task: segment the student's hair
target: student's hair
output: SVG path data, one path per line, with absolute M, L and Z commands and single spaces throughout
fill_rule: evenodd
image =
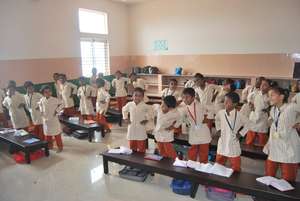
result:
M 16 88 L 16 81 L 12 80 L 9 80 L 7 87 L 8 88 Z
M 168 96 L 167 96 L 163 98 L 163 101 L 168 108 L 176 108 L 177 102 L 175 97 L 171 95 L 170 95 Z
M 105 81 L 103 79 L 99 78 L 97 80 L 96 78 L 96 83 L 98 87 L 104 87 L 105 85 Z
M 232 92 L 236 90 L 236 88 L 234 80 L 230 79 L 231 78 L 227 78 L 224 80 L 224 84 L 229 84 L 230 86 L 230 91 Z
M 45 90 L 50 90 L 51 92 L 51 89 L 49 85 L 43 85 L 40 90 L 40 93 L 43 94 L 44 94 Z
M 230 92 L 228 93 L 224 96 L 230 99 L 231 99 L 232 103 L 234 104 L 238 104 L 240 102 L 240 98 L 238 94 L 235 92 Z
M 189 95 L 193 97 L 195 97 L 196 93 L 194 89 L 192 88 L 185 88 L 182 93 L 184 95 Z
M 271 87 L 272 81 L 266 78 L 262 77 L 261 78 L 261 83 L 264 81 L 268 83 L 269 87 L 270 85 Z
M 193 78 L 200 79 L 204 78 L 203 74 L 199 73 L 197 73 L 193 76 L 195 77 Z
M 57 73 L 53 73 L 53 78 L 55 76 L 59 76 L 61 74 Z
M 64 74 L 59 74 L 58 78 L 61 79 L 62 78 L 63 79 L 67 79 L 67 76 Z
M 174 82 L 177 86 L 178 82 L 177 80 L 173 78 L 174 79 L 170 79 L 169 82 L 169 83 L 172 82 Z
M 123 73 L 119 70 L 118 69 L 115 73 L 116 74 L 118 73 L 121 74 Z
M 34 86 L 33 82 L 31 81 L 26 81 L 23 86 L 24 86 L 25 89 L 29 89 L 27 88 Z
M 283 102 L 286 103 L 288 102 L 288 100 L 290 93 L 288 89 L 284 89 L 278 86 L 275 86 L 270 89 L 271 90 L 280 95 L 284 95 L 284 97 Z
M 138 87 L 136 87 L 135 89 L 134 87 L 133 93 L 137 92 L 142 94 L 143 97 L 144 95 L 144 90 L 142 88 Z

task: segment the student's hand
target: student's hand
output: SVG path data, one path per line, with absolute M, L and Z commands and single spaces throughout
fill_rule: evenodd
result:
M 140 125 L 145 125 L 148 121 L 149 120 L 144 120 L 140 122 L 142 124 Z
M 300 123 L 296 123 L 292 128 L 299 130 L 300 128 Z

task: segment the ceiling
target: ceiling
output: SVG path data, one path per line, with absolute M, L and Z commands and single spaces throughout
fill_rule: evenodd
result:
M 147 1 L 150 1 L 148 0 L 112 0 L 112 1 L 124 3 L 129 4 L 139 3 Z

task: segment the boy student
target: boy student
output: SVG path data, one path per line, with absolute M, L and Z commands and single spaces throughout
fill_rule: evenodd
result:
M 169 82 L 169 87 L 164 89 L 162 92 L 162 98 L 167 97 L 165 96 L 170 96 L 170 95 L 175 97 L 178 103 L 179 102 L 180 102 L 182 98 L 181 99 L 181 94 L 177 88 L 178 83 L 176 79 L 170 79 Z
M 194 79 L 191 79 L 186 82 L 184 87 L 187 88 L 193 88 L 195 85 L 196 80 L 197 80 L 202 77 L 203 77 L 203 75 L 199 73 L 196 73 L 193 78 Z
M 89 85 L 88 86 L 84 77 L 80 77 L 79 80 L 80 87 L 78 88 L 77 95 L 80 101 L 79 110 L 83 119 L 87 120 L 91 120 L 94 119 L 94 109 L 92 101 L 92 97 L 95 96 L 95 92 L 93 87 Z
M 236 92 L 231 92 L 225 95 L 225 99 L 224 106 L 225 104 L 225 109 L 219 111 L 216 116 L 215 121 L 217 131 L 221 130 L 221 135 L 218 141 L 217 151 L 216 162 L 222 165 L 226 164 L 227 158 L 230 161 L 231 167 L 234 171 L 241 171 L 241 150 L 239 141 L 238 137 L 238 133 L 241 128 L 244 127 L 242 135 L 243 135 L 247 132 L 245 132 L 249 126 L 249 122 L 248 118 L 244 116 L 241 112 L 239 112 L 236 108 L 240 100 L 239 96 Z
M 61 97 L 60 90 L 61 92 L 60 88 L 60 85 L 58 81 L 59 79 L 60 74 L 58 73 L 54 73 L 53 76 L 55 91 L 55 92 L 54 96 L 57 97 Z
M 106 89 L 105 88 L 105 83 L 103 79 L 97 79 L 97 83 L 98 89 L 97 93 L 96 110 L 96 120 L 99 124 L 103 125 L 106 132 L 110 132 L 110 127 L 107 121 L 106 122 L 105 114 L 107 111 L 109 106 L 110 96 Z
M 268 113 L 267 109 L 269 108 L 269 101 L 268 92 L 270 88 L 270 81 L 266 79 L 262 79 L 261 82 L 260 91 L 255 95 L 254 100 L 252 107 L 253 107 L 249 117 L 250 120 L 253 124 L 251 128 L 250 127 L 246 137 L 246 145 L 250 145 L 254 144 L 256 137 L 258 137 L 258 146 L 263 146 L 267 143 L 268 137 L 267 135 L 268 131 Z
M 198 155 L 200 163 L 207 163 L 208 161 L 209 144 L 211 141 L 211 135 L 210 131 L 208 127 L 204 121 L 205 115 L 207 114 L 207 110 L 205 105 L 199 102 L 195 98 L 195 90 L 192 88 L 185 88 L 183 91 L 183 101 L 186 107 L 183 113 L 183 118 L 184 118 L 183 122 L 188 126 L 189 143 L 191 146 L 188 152 L 188 156 L 189 160 L 197 161 Z
M 14 129 L 21 129 L 28 130 L 29 124 L 29 120 L 25 111 L 25 106 L 26 104 L 24 96 L 20 94 L 20 93 L 16 91 L 16 85 L 15 81 L 9 81 L 9 83 L 7 89 L 7 96 L 4 98 L 3 105 L 5 107 L 8 109 L 12 124 Z
M 127 139 L 129 140 L 129 144 L 130 148 L 131 149 L 137 152 L 145 153 L 146 149 L 146 141 L 147 137 L 146 130 L 146 126 L 147 122 L 152 119 L 151 118 L 152 114 L 151 107 L 143 102 L 144 96 L 144 90 L 140 88 L 135 88 L 133 94 L 133 101 L 127 103 L 122 109 L 123 119 L 129 124 L 128 126 Z M 129 118 L 128 120 L 128 116 L 130 116 Z
M 115 89 L 115 94 L 117 101 L 117 103 L 119 111 L 122 111 L 122 107 L 126 104 L 127 100 L 127 95 L 126 86 L 129 80 L 128 78 L 123 77 L 123 74 L 119 71 L 118 70 L 115 74 L 116 79 L 113 79 L 112 84 L 112 85 Z
M 61 152 L 63 149 L 63 144 L 61 135 L 62 131 L 60 122 L 59 121 L 58 116 L 59 112 L 63 109 L 63 105 L 62 101 L 52 96 L 52 94 L 51 90 L 49 86 L 43 86 L 41 90 L 41 92 L 43 96 L 39 103 L 39 107 L 42 115 L 43 123 L 43 129 L 46 139 L 47 140 L 49 144 L 48 145 L 50 149 L 53 149 L 53 137 L 54 137 L 58 148 L 57 153 Z
M 155 111 L 157 118 L 157 120 L 155 128 L 153 132 L 154 135 L 157 142 L 158 149 L 161 156 L 176 159 L 177 155 L 176 151 L 174 150 L 172 142 L 174 141 L 174 131 L 173 133 L 174 128 L 178 128 L 179 127 L 181 122 L 180 115 L 176 108 L 177 102 L 175 97 L 170 95 L 165 97 L 164 96 L 161 106 L 155 105 Z
M 268 156 L 265 166 L 266 175 L 275 177 L 279 166 L 281 170 L 281 177 L 288 181 L 295 181 L 297 176 L 298 166 L 300 162 L 300 138 L 297 133 L 297 129 L 299 126 L 297 119 L 297 116 L 300 112 L 300 105 L 293 103 L 288 104 L 289 91 L 278 87 L 272 87 L 269 92 L 270 100 L 272 107 L 270 113 L 270 118 L 272 122 L 270 130 L 270 136 L 268 141 L 263 150 Z
M 3 127 L 8 127 L 8 122 L 4 112 L 4 109 L 2 104 L 5 97 L 6 96 L 4 90 L 2 89 L 0 89 L 0 125 Z
M 31 81 L 27 81 L 24 83 L 24 87 L 26 90 L 26 94 L 24 95 L 26 104 L 26 108 L 29 112 L 31 117 L 32 123 L 34 127 L 34 134 L 42 140 L 46 139 L 45 138 L 44 134 L 43 129 L 42 115 L 39 109 L 39 105 L 38 104 L 43 96 L 39 93 L 35 92 L 34 85 Z
M 101 79 L 104 80 L 105 84 L 104 87 L 106 91 L 109 91 L 111 87 L 111 86 L 110 82 L 104 79 L 104 74 L 102 73 L 98 73 L 98 75 L 97 79 Z
M 73 116 L 77 113 L 76 112 L 74 105 L 74 101 L 73 99 L 74 97 L 77 93 L 77 86 L 67 81 L 66 75 L 62 74 L 59 77 L 59 82 L 61 86 L 61 91 L 60 91 L 63 104 L 65 108 L 64 109 L 64 115 L 67 116 Z
M 226 95 L 228 93 L 233 92 L 237 89 L 236 88 L 234 84 L 234 80 L 228 78 L 224 80 L 223 86 L 221 90 L 217 95 L 215 99 L 214 106 L 215 104 L 215 114 L 217 114 L 220 110 L 224 109 L 225 94 Z

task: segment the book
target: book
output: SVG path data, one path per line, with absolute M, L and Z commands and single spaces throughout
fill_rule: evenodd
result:
M 266 185 L 271 186 L 277 189 L 278 190 L 283 191 L 287 191 L 292 190 L 295 188 L 292 185 L 285 180 L 283 179 L 278 179 L 274 177 L 269 176 L 266 176 L 262 177 L 256 178 L 256 182 L 257 181 Z

